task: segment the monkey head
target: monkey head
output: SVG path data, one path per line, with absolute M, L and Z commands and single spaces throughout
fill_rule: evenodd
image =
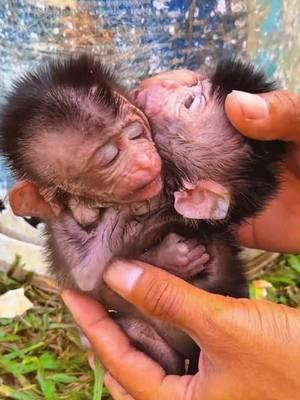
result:
M 48 201 L 60 199 L 70 195 L 86 198 L 93 204 L 122 203 L 145 200 L 153 197 L 161 191 L 162 184 L 160 175 L 161 161 L 151 137 L 149 125 L 143 113 L 129 101 L 115 81 L 113 74 L 94 58 L 83 55 L 76 58 L 70 58 L 62 61 L 56 60 L 40 66 L 35 72 L 30 72 L 17 81 L 8 95 L 2 114 L 0 146 L 17 178 L 26 178 L 40 187 Z
M 233 90 L 261 93 L 276 89 L 275 85 L 267 81 L 263 74 L 250 65 L 235 61 L 228 60 L 219 63 L 213 75 L 209 77 L 200 76 L 193 72 L 184 71 L 182 81 L 170 73 L 147 79 L 133 94 L 136 103 L 145 113 L 149 119 L 153 137 L 162 159 L 165 179 L 165 190 L 167 195 L 173 198 L 176 211 L 188 219 L 202 219 L 221 224 L 237 223 L 261 210 L 269 198 L 276 193 L 280 172 L 280 164 L 285 152 L 284 142 L 274 141 L 265 142 L 252 140 L 243 136 L 231 125 L 224 112 L 225 97 Z

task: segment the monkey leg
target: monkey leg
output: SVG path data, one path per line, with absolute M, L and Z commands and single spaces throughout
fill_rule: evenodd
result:
M 187 240 L 183 237 L 174 233 L 169 233 L 159 245 L 151 249 L 141 257 L 141 259 L 165 269 L 170 272 L 184 279 L 190 279 L 197 275 L 205 269 L 205 264 L 209 261 L 210 257 L 206 250 L 205 246 L 201 245 L 196 239 L 189 239 Z
M 163 367 L 167 374 L 183 375 L 185 372 L 185 361 L 183 356 L 181 356 L 173 349 L 169 345 L 157 332 L 149 323 L 136 317 L 119 314 L 118 313 L 112 316 L 129 337 L 133 344 L 137 349 L 142 351 L 149 356 Z

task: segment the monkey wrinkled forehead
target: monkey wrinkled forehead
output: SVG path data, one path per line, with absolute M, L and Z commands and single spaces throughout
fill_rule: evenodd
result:
M 57 131 L 56 127 L 62 128 L 64 124 L 76 128 L 80 133 L 81 126 L 85 125 L 85 134 L 88 129 L 92 130 L 96 129 L 101 130 L 105 121 L 109 116 L 112 120 L 117 117 L 122 110 L 120 98 L 115 94 L 120 92 L 124 96 L 122 88 L 117 84 L 113 72 L 102 64 L 98 59 L 89 55 L 83 54 L 81 55 L 51 60 L 37 67 L 33 72 L 29 72 L 24 75 L 13 84 L 11 91 L 7 94 L 1 117 L 0 128 L 0 148 L 10 165 L 18 177 L 25 172 L 27 167 L 24 161 L 28 144 L 44 134 L 46 129 L 49 133 Z

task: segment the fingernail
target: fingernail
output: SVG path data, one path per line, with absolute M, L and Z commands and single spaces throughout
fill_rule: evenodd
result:
M 103 278 L 107 285 L 115 291 L 120 294 L 125 294 L 130 293 L 136 282 L 142 273 L 143 271 L 141 267 L 130 262 L 125 261 L 121 260 L 118 260 L 109 265 L 109 266 L 104 273 Z
M 235 100 L 239 105 L 246 118 L 253 119 L 263 119 L 267 117 L 269 113 L 269 109 L 268 104 L 261 96 L 240 91 L 233 91 L 232 94 Z

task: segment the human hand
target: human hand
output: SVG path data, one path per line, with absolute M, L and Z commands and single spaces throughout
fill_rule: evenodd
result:
M 104 274 L 104 280 L 108 286 L 144 313 L 174 325 L 192 337 L 202 349 L 199 362 L 199 372 L 193 376 L 184 376 L 166 375 L 163 369 L 143 353 L 133 348 L 126 336 L 110 318 L 100 304 L 85 295 L 70 291 L 64 291 L 63 298 L 77 322 L 88 338 L 107 371 L 105 377 L 105 383 L 115 400 L 179 399 L 184 400 L 254 400 L 261 399 L 284 400 L 295 399 L 295 394 L 300 392 L 299 376 L 300 372 L 300 311 L 294 309 L 264 301 L 253 301 L 246 299 L 235 299 L 212 294 L 199 289 L 178 278 L 147 264 L 137 261 L 127 262 L 120 260 L 111 264 Z
M 228 117 L 237 130 L 247 136 L 257 140 L 282 140 L 290 143 L 290 151 L 284 169 L 282 183 L 279 193 L 269 204 L 265 211 L 257 217 L 249 219 L 238 231 L 238 237 L 241 244 L 246 246 L 281 252 L 300 252 L 300 126 L 300 96 L 284 91 L 278 91 L 257 95 L 234 91 L 228 95 L 225 104 L 225 109 Z

